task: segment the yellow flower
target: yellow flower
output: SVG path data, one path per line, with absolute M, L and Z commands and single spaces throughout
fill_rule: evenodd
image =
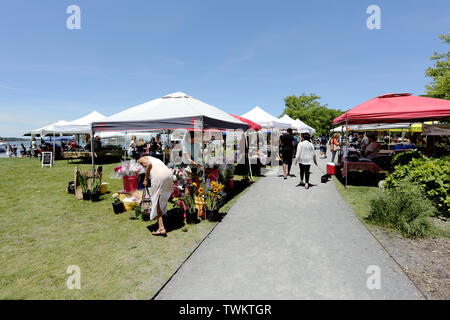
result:
M 219 192 L 219 188 L 214 188 L 213 191 L 214 193 L 218 193 Z
M 198 191 L 200 194 L 203 194 L 204 191 L 203 188 L 199 188 Z
M 197 187 L 197 184 L 194 182 L 192 185 L 196 187 Z

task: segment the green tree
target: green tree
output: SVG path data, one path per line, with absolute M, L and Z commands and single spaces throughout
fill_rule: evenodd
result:
M 442 54 L 434 53 L 430 59 L 434 61 L 434 65 L 426 70 L 426 76 L 432 78 L 432 82 L 428 85 L 426 85 L 426 90 L 427 96 L 435 98 L 445 99 L 450 100 L 450 51 L 447 51 L 447 53 L 440 53 Z M 446 35 L 440 35 L 439 39 L 443 40 L 443 43 L 450 44 L 450 33 Z
M 285 108 L 282 115 L 287 115 L 294 119 L 298 119 L 310 126 L 316 129 L 316 135 L 329 135 L 332 127 L 332 121 L 343 113 L 340 109 L 329 109 L 326 104 L 322 106 L 318 100 L 322 98 L 314 94 L 307 95 L 304 93 L 299 96 L 289 96 L 285 98 Z

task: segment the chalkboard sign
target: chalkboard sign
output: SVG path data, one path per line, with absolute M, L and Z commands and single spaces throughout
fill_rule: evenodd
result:
M 51 152 L 43 152 L 42 155 L 42 167 L 47 166 L 53 167 L 53 153 Z

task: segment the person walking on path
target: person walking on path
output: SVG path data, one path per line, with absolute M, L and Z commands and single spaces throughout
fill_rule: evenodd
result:
M 292 135 L 292 130 L 290 127 L 288 130 L 287 128 L 287 133 L 283 134 L 280 138 L 280 147 L 281 155 L 283 163 L 283 167 L 284 179 L 286 180 L 288 175 L 291 176 L 290 172 L 291 170 L 293 155 L 295 141 Z
M 150 219 L 152 220 L 156 218 L 158 223 L 158 230 L 151 233 L 155 236 L 166 236 L 166 230 L 164 226 L 162 216 L 167 213 L 167 203 L 169 198 L 173 191 L 173 175 L 171 170 L 160 160 L 150 156 L 144 155 L 138 159 L 138 163 L 142 165 L 146 169 L 144 183 L 143 181 L 144 188 L 147 188 L 150 179 L 151 184 L 151 197 L 152 207 L 150 215 Z
M 323 134 L 320 138 L 320 149 L 321 157 L 323 158 L 327 158 L 326 152 L 327 148 L 326 146 L 328 141 L 326 137 Z
M 299 163 L 300 169 L 300 185 L 304 185 L 305 189 L 309 189 L 310 168 L 313 161 L 317 167 L 317 160 L 314 145 L 312 144 L 310 135 L 307 132 L 304 136 L 304 140 L 300 143 L 299 143 L 297 148 L 295 164 Z M 305 178 L 305 184 L 303 178 Z
M 339 134 L 337 133 L 335 133 L 330 141 L 330 150 L 332 154 L 332 162 L 334 162 L 336 154 L 340 149 L 339 136 Z

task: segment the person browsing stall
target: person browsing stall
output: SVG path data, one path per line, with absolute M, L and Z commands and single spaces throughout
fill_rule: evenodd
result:
M 167 237 L 167 232 L 164 225 L 162 216 L 167 213 L 167 203 L 173 191 L 173 175 L 171 170 L 159 159 L 143 154 L 137 162 L 145 168 L 145 176 L 143 184 L 146 189 L 149 185 L 149 181 L 151 186 L 150 190 L 150 194 L 152 205 L 150 216 L 151 221 L 156 218 L 158 223 L 158 230 L 151 233 L 155 236 Z

